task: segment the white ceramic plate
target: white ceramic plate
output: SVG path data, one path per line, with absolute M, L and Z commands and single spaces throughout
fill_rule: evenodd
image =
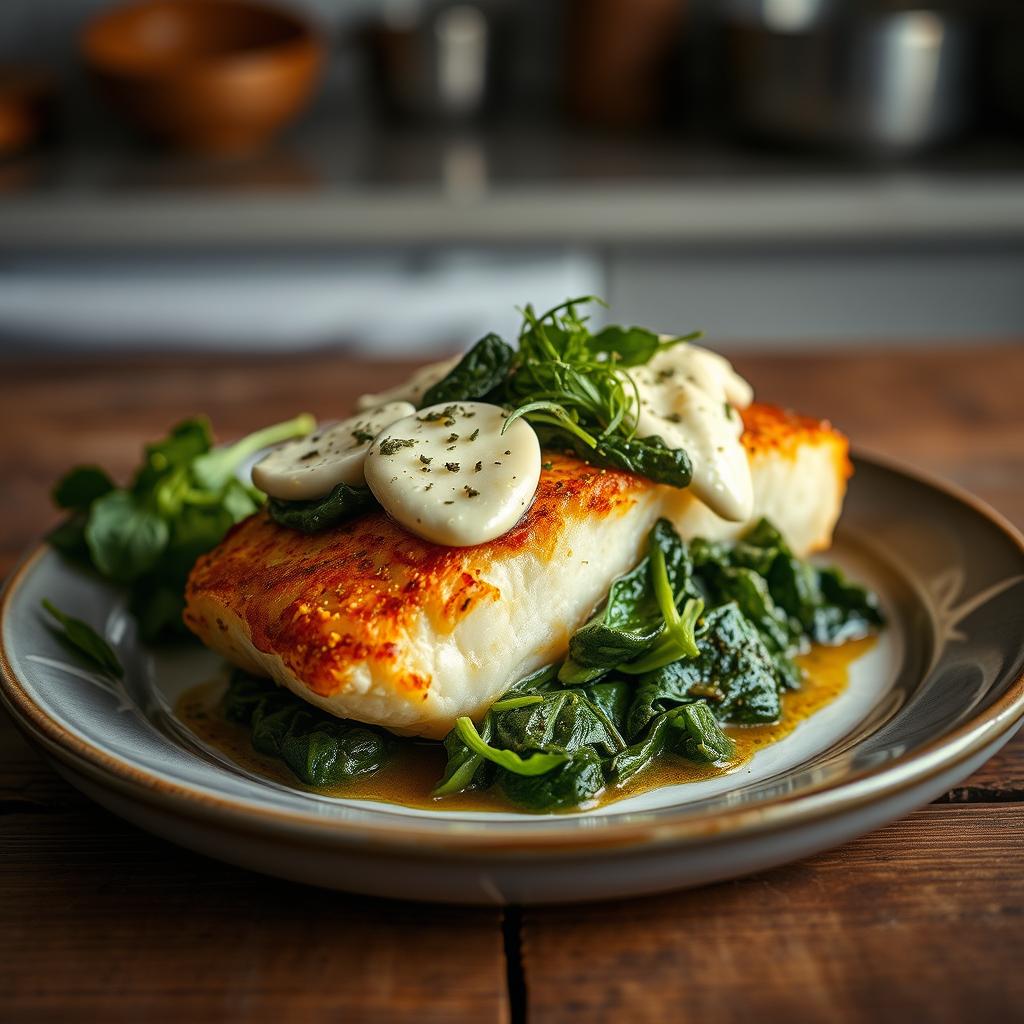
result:
M 1024 539 L 994 513 L 967 496 L 881 462 L 860 458 L 830 560 L 879 591 L 890 623 L 874 648 L 852 666 L 850 683 L 840 697 L 733 773 L 702 782 L 663 787 L 585 813 L 546 815 L 420 809 L 320 795 L 263 778 L 212 749 L 202 750 L 172 714 L 181 692 L 218 672 L 215 656 L 193 647 L 157 652 L 139 644 L 119 593 L 42 547 L 29 556 L 8 582 L 0 608 L 4 699 L 20 725 L 71 782 L 107 808 L 164 837 L 221 859 L 304 882 L 391 897 L 468 902 L 541 902 L 608 898 L 701 884 L 801 857 L 876 827 L 937 796 L 972 772 L 1013 734 L 1024 716 Z M 115 687 L 70 654 L 39 613 L 43 596 L 102 630 L 126 667 L 125 683 Z

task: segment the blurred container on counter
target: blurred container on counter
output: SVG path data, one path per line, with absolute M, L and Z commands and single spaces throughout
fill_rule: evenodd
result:
M 837 0 L 733 0 L 726 15 L 733 112 L 741 129 L 760 138 L 783 142 L 844 147 L 884 154 L 910 153 L 953 139 L 965 126 L 970 106 L 972 40 L 969 25 L 955 14 L 919 5 L 866 3 Z
M 82 55 L 110 102 L 147 135 L 179 148 L 210 153 L 246 153 L 263 145 L 304 108 L 311 95 L 324 58 L 324 45 L 309 23 L 294 12 L 251 0 L 145 0 L 104 11 L 88 22 L 81 41 Z
M 452 2 L 420 2 L 416 0 L 387 0 L 364 32 L 377 94 L 387 112 L 404 117 L 458 121 L 475 118 L 485 110 L 490 100 L 493 84 L 493 8 L 485 4 Z
M 51 127 L 56 90 L 52 76 L 43 70 L 15 67 L 0 67 L 0 158 L 29 148 L 47 135 Z
M 567 77 L 566 90 L 570 111 L 586 123 L 613 128 L 635 128 L 652 124 L 660 118 L 664 107 L 668 66 L 678 46 L 685 5 L 681 0 L 570 0 L 565 64 Z

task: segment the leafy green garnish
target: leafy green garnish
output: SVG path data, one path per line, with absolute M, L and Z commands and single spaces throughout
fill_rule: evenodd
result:
M 590 303 L 603 303 L 591 295 L 566 301 L 538 315 L 532 306 L 526 305 L 516 351 L 492 333 L 479 341 L 444 379 L 425 392 L 421 407 L 448 401 L 484 399 L 509 408 L 505 429 L 518 418 L 526 418 L 538 432 L 542 447 L 570 451 L 595 464 L 630 471 L 676 487 L 687 487 L 693 471 L 686 451 L 668 448 L 660 437 L 636 437 L 639 400 L 636 385 L 624 370 L 647 362 L 659 351 L 699 337 L 699 332 L 662 341 L 657 334 L 645 328 L 610 326 L 593 335 L 577 307 Z
M 130 587 L 130 603 L 144 639 L 152 640 L 172 632 L 185 633 L 181 618 L 185 580 L 197 557 L 217 544 L 232 525 L 256 511 L 264 500 L 261 493 L 239 481 L 235 474 L 244 461 L 263 447 L 310 432 L 316 424 L 311 416 L 305 415 L 256 432 L 230 446 L 213 449 L 209 425 L 204 418 L 189 419 L 173 428 L 163 440 L 145 446 L 144 459 L 129 488 L 116 488 L 103 471 L 91 466 L 74 468 L 54 488 L 54 501 L 72 514 L 48 536 L 52 545 L 64 554 L 92 566 L 105 578 Z
M 271 498 L 268 502 L 268 511 L 271 518 L 281 525 L 308 533 L 315 533 L 338 525 L 377 506 L 377 501 L 368 487 L 354 487 L 340 482 L 326 497 L 304 501 L 287 501 Z
M 123 668 L 113 650 L 105 640 L 88 624 L 59 610 L 47 598 L 41 602 L 46 612 L 61 626 L 63 637 L 73 646 L 106 672 L 118 678 L 123 677 Z
M 64 476 L 53 489 L 52 498 L 57 507 L 77 511 L 86 511 L 92 502 L 114 489 L 115 485 L 107 474 L 99 467 L 87 465 L 78 467 Z

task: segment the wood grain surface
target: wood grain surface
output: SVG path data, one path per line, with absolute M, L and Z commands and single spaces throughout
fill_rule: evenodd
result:
M 319 892 L 224 866 L 158 841 L 96 808 L 50 771 L 0 716 L 0 1020 L 29 1020 L 621 1021 L 1002 1021 L 1020 1019 L 1024 981 L 1018 962 L 1024 941 L 1024 738 L 1019 737 L 977 773 L 938 802 L 879 832 L 804 862 L 693 892 L 587 907 L 487 910 L 419 906 Z M 141 443 L 183 416 L 205 411 L 223 439 L 306 409 L 328 418 L 345 412 L 353 396 L 400 378 L 407 368 L 322 355 L 247 361 L 217 357 L 60 359 L 5 365 L 0 460 L 5 512 L 0 524 L 0 575 L 56 519 L 46 496 L 57 475 L 70 464 L 89 460 L 124 475 L 135 465 Z M 736 363 L 757 385 L 759 397 L 833 419 L 862 448 L 906 460 L 961 483 L 1024 526 L 1024 344 L 1001 347 L 737 358 Z

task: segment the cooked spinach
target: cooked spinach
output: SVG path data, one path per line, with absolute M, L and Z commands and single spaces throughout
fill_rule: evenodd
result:
M 281 525 L 310 534 L 334 527 L 379 505 L 368 487 L 354 487 L 340 482 L 325 497 L 303 501 L 287 501 L 270 498 L 267 504 L 269 516 Z
M 672 603 L 686 593 L 692 572 L 692 564 L 686 547 L 667 520 L 661 519 L 648 536 L 648 554 L 633 570 L 614 582 L 604 605 L 593 618 L 571 636 L 568 657 L 558 676 L 565 683 L 582 683 L 605 674 L 612 668 L 635 660 L 648 653 L 667 629 L 654 578 L 669 590 L 669 599 Z M 657 574 L 652 563 L 656 559 L 660 560 Z
M 479 340 L 462 358 L 446 377 L 426 391 L 420 404 L 421 408 L 436 404 L 485 399 L 506 380 L 516 352 L 496 334 L 490 333 Z
M 620 784 L 635 776 L 666 751 L 697 762 L 712 763 L 726 760 L 733 755 L 734 744 L 723 732 L 705 701 L 694 701 L 670 709 L 657 716 L 639 740 L 613 758 L 608 773 Z
M 297 778 L 309 786 L 321 788 L 335 786 L 360 776 L 375 773 L 386 763 L 394 739 L 378 731 L 322 712 L 272 682 L 237 671 L 233 674 L 224 702 L 226 718 L 251 728 L 251 744 L 259 752 L 282 760 Z
M 646 555 L 637 567 L 614 582 L 602 607 L 570 638 L 568 661 L 543 668 L 509 687 L 477 725 L 462 717 L 443 742 L 447 766 L 433 793 L 437 798 L 471 790 L 494 789 L 516 806 L 537 813 L 584 807 L 610 786 L 624 785 L 662 758 L 681 758 L 699 763 L 724 763 L 734 756 L 734 745 L 722 725 L 754 725 L 778 720 L 783 691 L 801 681 L 792 657 L 813 642 L 837 642 L 882 624 L 876 598 L 832 569 L 821 569 L 795 559 L 779 533 L 763 521 L 736 543 L 683 542 L 668 521 L 660 520 L 649 532 Z M 255 747 L 283 759 L 298 777 L 313 785 L 377 768 L 385 755 L 381 734 L 316 712 L 271 684 L 237 675 L 225 705 L 230 716 L 251 726 Z
M 673 756 L 704 763 L 729 760 L 735 748 L 721 724 L 751 725 L 776 721 L 781 713 L 781 693 L 801 681 L 793 657 L 811 642 L 838 642 L 883 624 L 874 595 L 848 581 L 835 569 L 820 569 L 794 558 L 778 531 L 762 521 L 737 543 L 684 542 L 664 519 L 651 530 L 646 558 L 634 569 L 614 582 L 602 607 L 570 639 L 568 660 L 516 684 L 491 707 L 480 728 L 489 748 L 510 751 L 519 757 L 552 754 L 563 758 L 549 771 L 527 777 L 508 771 L 471 751 L 455 730 L 447 739 L 448 769 L 435 794 L 441 796 L 469 788 L 498 787 L 511 802 L 531 811 L 549 811 L 575 807 L 598 796 L 605 786 L 624 784 L 662 757 Z

